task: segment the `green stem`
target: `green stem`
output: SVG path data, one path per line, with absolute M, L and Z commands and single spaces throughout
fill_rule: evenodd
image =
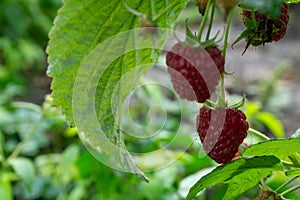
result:
M 224 73 L 222 73 L 221 76 L 221 90 L 219 95 L 218 96 L 218 100 L 216 106 L 217 107 L 224 108 L 222 107 L 227 107 L 227 104 L 225 100 L 225 86 Z
M 136 10 L 128 6 L 128 4 L 123 0 L 123 3 L 124 7 L 129 11 L 127 12 L 133 13 L 131 14 L 141 17 L 145 14 L 139 12 Z
M 253 10 L 251 12 L 252 22 L 255 28 L 256 26 L 257 28 L 257 23 L 255 15 L 255 12 L 257 11 Z
M 204 28 L 206 24 L 207 19 L 209 14 L 209 10 L 213 0 L 209 0 L 207 4 L 207 6 L 203 17 L 198 31 L 198 41 L 201 41 L 201 38 Z
M 17 146 L 7 159 L 3 164 L 4 167 L 7 167 L 12 159 L 16 158 L 21 152 L 23 149 L 26 143 L 29 141 L 36 131 L 43 119 L 43 116 L 41 116 L 39 120 L 35 122 L 31 129 L 26 136 Z
M 262 133 L 254 129 L 250 128 L 249 127 L 248 132 L 249 132 L 262 138 L 266 140 L 270 140 L 271 139 Z
M 224 73 L 222 73 L 221 78 L 221 97 L 225 102 L 225 84 Z
M 226 28 L 224 42 L 223 50 L 222 52 L 224 59 L 226 59 L 226 55 L 228 44 L 228 40 L 230 27 L 233 13 L 233 9 L 232 8 L 229 12 L 229 16 L 228 16 Z
M 2 145 L 4 139 L 3 134 L 0 129 L 0 162 L 5 160 L 5 157 Z
M 40 112 L 42 112 L 42 110 L 40 106 L 32 103 L 25 102 L 21 102 L 15 101 L 17 102 L 12 102 L 11 105 L 16 108 L 19 108 L 32 110 L 39 113 Z
M 300 185 L 296 185 L 298 186 L 295 186 L 281 193 L 280 195 L 283 196 L 289 193 L 297 190 L 300 189 Z
M 229 13 L 228 19 L 226 27 L 224 42 L 224 46 L 222 52 L 224 59 L 226 59 L 226 55 L 228 43 L 229 32 L 232 18 L 233 9 L 231 9 Z M 225 98 L 226 100 L 225 93 L 225 83 L 224 72 L 221 76 L 221 96 L 219 96 L 218 102 L 218 106 L 221 107 L 226 106 L 226 103 Z
M 284 183 L 275 190 L 276 194 L 278 192 L 283 188 L 293 181 L 299 177 L 300 176 L 296 176 L 292 178 Z
M 206 36 L 206 40 L 209 40 L 209 38 L 212 27 L 214 16 L 215 9 L 216 5 L 216 3 L 214 0 L 212 3 L 212 7 L 210 21 L 208 29 Z
M 281 162 L 284 166 L 289 167 L 294 167 L 299 168 L 299 165 L 289 162 L 282 160 L 281 161 Z

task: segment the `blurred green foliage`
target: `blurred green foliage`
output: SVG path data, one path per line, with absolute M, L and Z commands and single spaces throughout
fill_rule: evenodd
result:
M 148 184 L 142 182 L 133 175 L 112 170 L 94 158 L 84 147 L 78 137 L 76 129 L 68 127 L 58 109 L 50 107 L 51 97 L 47 96 L 41 105 L 20 101 L 25 99 L 34 102 L 42 102 L 36 100 L 37 96 L 31 96 L 33 82 L 37 80 L 40 87 L 49 87 L 49 82 L 44 74 L 46 69 L 46 55 L 44 51 L 48 41 L 48 33 L 58 9 L 62 3 L 58 0 L 30 0 L 26 1 L 8 0 L 0 0 L 0 98 L 0 199 L 56 199 L 61 200 L 100 199 L 184 199 L 188 186 L 183 194 L 178 192 L 180 180 L 188 174 L 194 173 L 202 167 L 212 166 L 213 162 L 206 157 L 200 160 L 195 148 L 191 148 L 191 155 L 187 154 L 170 167 L 147 174 L 152 181 Z M 178 127 L 177 121 L 180 116 L 179 110 L 173 100 L 169 100 L 167 112 L 170 117 L 163 127 L 165 134 L 152 140 L 138 140 L 130 137 L 126 139 L 131 149 L 136 152 L 147 152 L 164 145 L 172 140 Z M 142 124 L 149 123 L 143 118 L 135 118 L 148 110 L 149 104 L 141 103 L 150 97 L 142 94 L 140 101 L 131 110 L 132 119 L 139 119 Z M 166 101 L 163 91 L 156 91 L 147 87 L 150 96 L 154 95 L 156 101 Z M 156 166 L 146 158 L 141 158 L 137 161 L 146 169 L 150 169 Z M 190 134 L 185 134 L 182 139 L 191 142 L 192 138 Z M 182 141 L 177 141 L 172 148 L 176 149 L 180 147 Z M 177 152 L 170 151 L 166 156 L 177 156 Z M 156 121 L 152 127 L 160 128 L 160 124 Z M 143 134 L 151 133 L 151 127 Z M 45 95 L 50 91 L 40 91 Z M 161 165 L 160 161 L 156 161 L 156 165 Z M 190 117 L 189 112 L 184 115 Z M 188 127 L 192 127 L 189 123 Z
M 57 10 L 62 4 L 60 0 L 28 0 L 24 1 L 10 0 L 0 0 L 0 22 L 1 26 L 0 31 L 0 90 L 1 94 L 0 102 L 6 101 L 13 97 L 26 95 L 29 78 L 33 74 L 44 74 L 46 63 L 46 56 L 44 50 L 46 47 L 48 39 L 48 33 L 52 25 L 52 21 L 56 15 Z
M 48 33 L 58 9 L 63 3 L 59 0 L 0 0 L 0 137 L 0 200 L 18 199 L 22 200 L 43 199 L 74 200 L 128 199 L 133 200 L 148 199 L 146 200 L 184 199 L 192 185 L 198 180 L 210 172 L 216 165 L 212 160 L 199 151 L 200 142 L 197 142 L 194 127 L 194 120 L 199 108 L 186 102 L 179 106 L 174 94 L 164 88 L 151 85 L 140 89 L 134 93 L 134 104 L 130 106 L 129 118 L 124 118 L 124 128 L 128 134 L 137 131 L 127 119 L 133 120 L 137 124 L 143 126 L 143 136 L 151 136 L 156 130 L 161 132 L 152 138 L 142 139 L 126 135 L 124 139 L 129 150 L 135 152 L 149 152 L 164 147 L 172 141 L 168 151 L 159 151 L 156 157 L 143 157 L 137 158 L 137 163 L 145 170 L 151 171 L 146 174 L 150 179 L 150 183 L 141 182 L 136 176 L 127 173 L 116 171 L 104 165 L 93 157 L 82 144 L 77 135 L 76 129 L 68 127 L 58 109 L 50 107 L 51 97 L 46 95 L 45 100 L 37 101 L 31 90 L 34 82 L 42 87 L 49 88 L 48 79 L 45 75 L 46 65 L 46 56 L 44 51 L 48 41 Z M 282 137 L 284 132 L 279 121 L 269 113 L 265 112 L 259 103 L 249 102 L 245 107 L 247 116 L 252 124 L 258 127 L 262 124 L 270 129 L 275 136 Z M 222 199 L 227 188 L 222 185 L 202 190 L 197 199 Z M 266 182 L 274 189 L 287 178 L 284 174 L 275 174 Z M 166 158 L 178 158 L 178 150 L 187 150 L 183 155 L 172 164 L 156 171 L 151 170 L 161 166 Z M 245 194 L 243 198 L 253 198 L 258 192 L 258 187 Z M 179 127 L 178 123 L 181 119 L 182 133 L 179 139 L 173 141 Z M 187 143 L 191 144 L 188 150 L 184 149 Z M 48 93 L 47 89 L 41 92 L 43 96 Z M 23 101 L 40 102 L 40 105 Z

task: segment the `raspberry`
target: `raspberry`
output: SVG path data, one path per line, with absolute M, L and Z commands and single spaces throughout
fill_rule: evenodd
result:
M 257 28 L 252 36 L 246 38 L 247 41 L 254 46 L 257 46 L 265 44 L 267 42 L 277 41 L 283 38 L 286 32 L 289 20 L 288 7 L 287 3 L 283 3 L 281 8 L 281 12 L 278 18 L 275 19 L 269 16 L 264 15 L 260 13 L 257 10 L 255 13 L 255 20 L 257 24 Z M 243 21 L 247 28 L 250 28 L 254 26 L 252 20 L 252 11 L 243 9 L 242 12 L 243 17 Z
M 200 109 L 200 113 L 197 117 L 197 130 L 204 149 L 209 156 L 218 163 L 224 164 L 230 162 L 234 157 L 238 151 L 239 146 L 247 136 L 247 131 L 249 127 L 246 117 L 242 111 L 232 108 L 219 108 L 211 109 L 205 106 Z
M 211 93 L 214 92 L 216 87 L 221 79 L 221 75 L 224 71 L 224 64 L 225 62 L 220 50 L 215 46 L 204 49 L 192 47 L 178 43 L 173 46 L 171 51 L 167 52 L 166 61 L 173 86 L 175 90 L 180 96 L 181 98 L 202 103 L 211 97 Z

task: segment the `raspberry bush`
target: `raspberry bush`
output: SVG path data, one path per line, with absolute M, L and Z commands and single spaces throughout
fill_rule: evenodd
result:
M 194 129 L 198 134 L 202 148 L 209 157 L 216 162 L 211 172 L 201 177 L 189 190 L 186 199 L 193 199 L 200 192 L 210 187 L 222 184 L 227 185 L 222 199 L 235 199 L 255 187 L 262 187 L 261 192 L 257 191 L 257 199 L 273 196 L 279 198 L 295 197 L 295 191 L 300 188 L 298 180 L 300 173 L 300 143 L 299 134 L 295 134 L 292 138 L 271 139 L 252 127 L 252 119 L 258 119 L 273 122 L 265 124 L 271 129 L 279 124 L 270 113 L 261 112 L 257 109 L 251 112 L 244 94 L 237 103 L 229 104 L 224 77 L 229 78 L 237 75 L 226 72 L 227 47 L 245 39 L 246 49 L 249 45 L 258 46 L 282 39 L 289 27 L 289 4 L 298 3 L 298 0 L 266 0 L 262 1 L 254 0 L 229 1 L 225 0 L 209 0 L 207 1 L 195 1 L 193 5 L 200 13 L 201 20 L 198 31 L 192 32 L 186 20 L 186 29 L 183 42 L 177 38 L 171 48 L 166 50 L 166 70 L 169 74 L 170 83 L 180 98 L 192 101 L 198 108 L 187 112 L 199 112 Z M 147 1 L 141 0 L 133 1 L 101 1 L 91 0 L 83 1 L 71 0 L 66 2 L 60 10 L 49 35 L 50 39 L 47 51 L 49 55 L 48 75 L 53 78 L 52 85 L 53 106 L 59 106 L 71 126 L 76 126 L 82 138 L 90 148 L 101 154 L 100 158 L 117 169 L 133 173 L 142 180 L 148 182 L 148 178 L 135 162 L 135 158 L 127 151 L 124 139 L 126 135 L 120 127 L 122 120 L 121 109 L 126 98 L 131 91 L 138 86 L 139 80 L 157 61 L 178 17 L 188 2 L 178 0 L 163 2 L 159 0 Z M 244 24 L 246 30 L 242 32 L 234 42 L 229 41 L 230 28 L 234 9 L 240 12 L 239 22 Z M 222 36 L 210 36 L 217 10 L 223 10 L 226 28 Z M 269 186 L 273 178 L 280 173 L 285 175 L 276 189 Z M 260 138 L 254 141 L 249 140 L 249 135 Z M 266 45 L 265 48 L 273 48 Z

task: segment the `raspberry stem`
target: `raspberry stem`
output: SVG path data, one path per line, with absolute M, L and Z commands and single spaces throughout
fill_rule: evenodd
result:
M 300 185 L 299 185 L 292 187 L 289 189 L 281 193 L 280 195 L 283 196 L 289 193 L 297 190 L 300 189 Z
M 228 45 L 228 40 L 230 27 L 233 13 L 233 9 L 232 8 L 229 12 L 228 18 L 227 21 L 226 29 L 225 33 L 224 44 L 222 53 L 225 60 L 226 60 L 226 53 Z
M 208 18 L 209 10 L 213 0 L 209 0 L 207 4 L 207 6 L 203 17 L 198 31 L 198 41 L 201 41 L 201 37 L 206 24 L 207 18 Z
M 225 99 L 225 86 L 224 77 L 224 73 L 222 73 L 221 76 L 221 90 L 219 96 L 218 95 L 217 107 L 227 107 Z
M 290 183 L 299 177 L 300 176 L 296 176 L 288 180 L 278 187 L 275 191 L 276 192 L 278 192 Z
M 232 18 L 233 9 L 232 8 L 229 12 L 228 20 L 227 22 L 226 29 L 225 33 L 224 44 L 222 52 L 224 58 L 226 61 L 226 54 L 228 43 L 229 32 Z M 219 96 L 217 106 L 220 107 L 225 107 L 226 105 L 225 88 L 224 72 L 221 76 L 221 94 Z
M 282 160 L 281 161 L 281 162 L 284 166 L 289 167 L 294 167 L 299 168 L 300 166 L 297 164 L 296 164 Z
M 249 127 L 248 132 L 249 132 L 262 138 L 266 140 L 270 140 L 271 139 L 264 134 L 254 129 L 250 128 Z
M 211 15 L 209 25 L 206 36 L 206 40 L 209 40 L 209 38 L 212 27 L 214 16 L 214 15 L 216 4 L 215 0 L 213 0 L 212 5 Z
M 41 112 L 41 116 L 39 118 L 33 125 L 23 140 L 18 144 L 14 150 L 3 163 L 2 166 L 4 167 L 8 167 L 10 163 L 10 161 L 19 156 L 27 142 L 29 141 L 36 132 L 38 128 L 41 124 L 44 119 L 45 116 L 44 116 L 48 111 L 49 108 L 44 109 L 46 110 L 41 110 L 35 106 L 28 103 L 18 102 L 17 102 L 13 104 L 13 106 L 19 108 L 17 107 L 29 109 L 36 111 Z

